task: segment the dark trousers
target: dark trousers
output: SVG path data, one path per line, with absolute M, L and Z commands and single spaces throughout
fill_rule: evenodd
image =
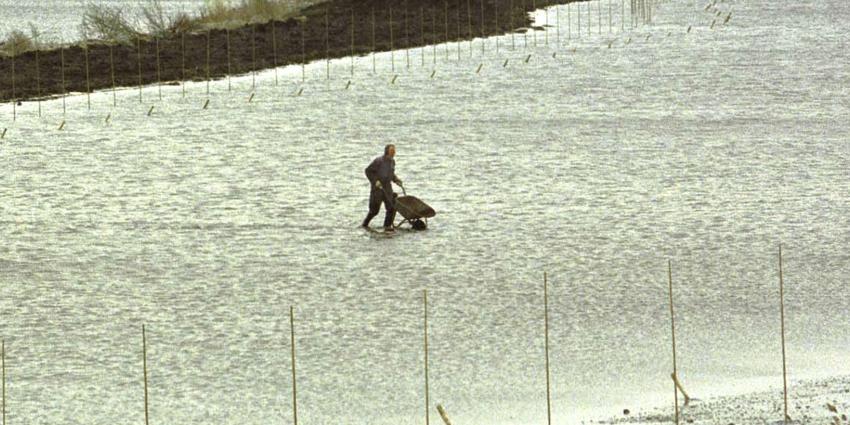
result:
M 384 226 L 385 228 L 393 226 L 396 211 L 394 207 L 394 195 L 392 192 L 388 193 L 386 191 L 373 188 L 370 193 L 369 204 L 369 211 L 363 223 L 363 226 L 368 226 L 370 222 L 379 212 L 381 203 L 384 203 L 386 212 L 385 213 Z

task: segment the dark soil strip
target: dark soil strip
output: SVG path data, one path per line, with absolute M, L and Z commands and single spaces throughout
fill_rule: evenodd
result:
M 579 0 L 335 0 L 305 9 L 302 17 L 238 28 L 230 31 L 231 74 L 237 74 L 318 59 L 343 57 L 351 55 L 352 13 L 354 18 L 354 52 L 359 55 L 390 50 L 390 24 L 393 30 L 393 48 L 402 49 L 445 42 L 454 41 L 524 30 L 532 23 L 527 13 L 535 9 Z M 182 66 L 181 35 L 175 35 L 159 40 L 161 77 L 164 82 L 175 82 L 183 79 L 201 81 L 207 77 L 207 36 L 210 43 L 210 75 L 213 79 L 227 76 L 227 54 L 226 33 L 223 29 L 185 35 L 185 70 Z M 60 50 L 39 52 L 37 74 L 35 52 L 28 52 L 15 57 L 15 99 L 23 100 L 62 94 Z M 136 86 L 139 82 L 139 56 L 141 60 L 142 83 L 149 84 L 157 82 L 156 40 L 145 36 L 139 44 L 113 46 L 115 81 L 118 87 Z M 109 45 L 90 43 L 88 50 L 91 91 L 112 88 Z M 64 49 L 66 88 L 69 92 L 87 92 L 85 50 L 79 44 Z M 3 56 L 0 60 L 0 102 L 13 100 L 11 58 Z M 255 37 L 256 66 L 252 57 L 252 36 Z M 375 37 L 373 49 L 373 9 L 375 18 Z M 329 36 L 326 41 L 326 15 L 329 23 Z M 390 23 L 390 9 L 394 20 Z M 304 47 L 302 57 L 302 31 Z

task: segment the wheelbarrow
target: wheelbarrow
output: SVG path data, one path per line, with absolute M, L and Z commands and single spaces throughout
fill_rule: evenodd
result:
M 427 219 L 436 216 L 435 210 L 417 197 L 407 195 L 404 186 L 401 186 L 404 195 L 395 199 L 395 209 L 403 218 L 394 228 L 399 228 L 405 224 L 409 224 L 414 230 L 423 230 L 427 229 Z

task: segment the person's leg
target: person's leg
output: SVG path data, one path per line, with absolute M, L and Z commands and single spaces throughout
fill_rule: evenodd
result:
M 394 221 L 396 212 L 394 204 L 394 197 L 385 195 L 384 197 L 385 211 L 384 229 L 393 228 Z
M 362 224 L 363 227 L 368 227 L 370 222 L 374 217 L 378 215 L 380 209 L 380 205 L 383 197 L 383 193 L 372 189 L 370 192 L 369 205 L 369 210 L 367 215 Z

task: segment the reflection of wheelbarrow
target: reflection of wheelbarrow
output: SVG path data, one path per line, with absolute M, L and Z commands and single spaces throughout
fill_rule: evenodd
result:
M 414 230 L 423 230 L 427 229 L 427 219 L 433 217 L 437 214 L 434 209 L 416 197 L 406 195 L 406 189 L 401 185 L 404 195 L 395 199 L 395 206 L 396 210 L 404 219 L 394 227 L 398 228 L 408 222 Z

